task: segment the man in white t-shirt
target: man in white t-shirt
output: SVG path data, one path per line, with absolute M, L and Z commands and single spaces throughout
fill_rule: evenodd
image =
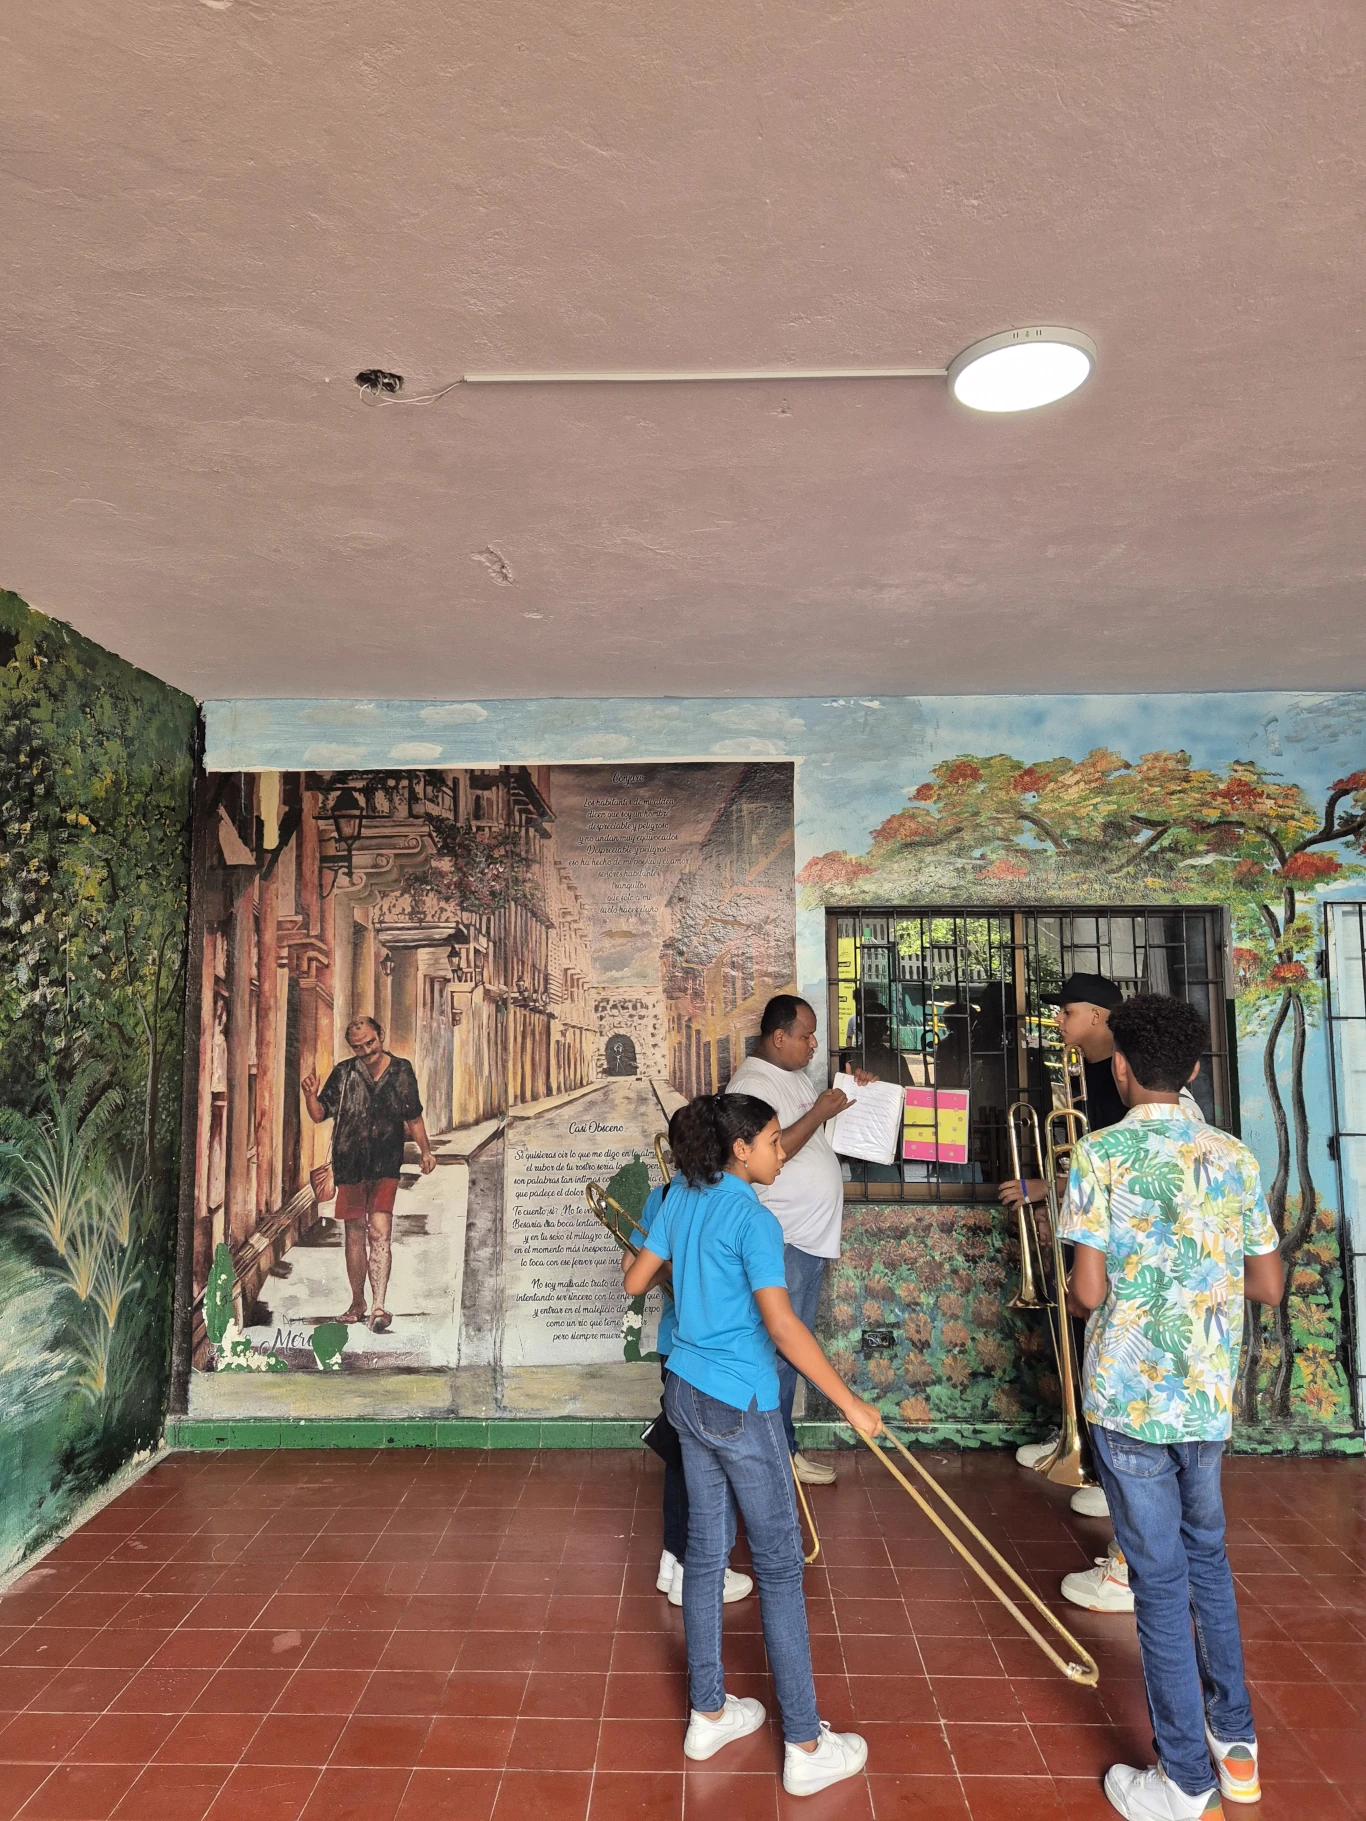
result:
M 783 1228 L 786 1284 L 794 1312 L 808 1328 L 814 1329 L 826 1262 L 840 1255 L 844 1191 L 842 1169 L 824 1131 L 825 1122 L 851 1103 L 837 1087 L 818 1092 L 806 1071 L 817 1050 L 816 1016 L 808 1002 L 786 993 L 769 1000 L 763 1015 L 759 1045 L 730 1078 L 726 1092 L 755 1096 L 771 1105 L 780 1119 L 786 1162 L 775 1182 L 756 1191 Z M 828 1484 L 837 1477 L 832 1469 L 807 1459 L 798 1451 L 792 1417 L 797 1379 L 796 1370 L 780 1356 L 778 1370 L 781 1410 L 798 1477 L 807 1483 Z

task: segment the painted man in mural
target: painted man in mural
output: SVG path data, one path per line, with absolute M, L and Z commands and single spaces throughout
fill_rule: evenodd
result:
M 410 1062 L 384 1050 L 382 1026 L 368 1015 L 352 1021 L 345 1034 L 354 1056 L 336 1066 L 321 1087 L 312 1073 L 301 1083 L 311 1118 L 317 1123 L 334 1119 L 331 1158 L 336 1190 L 335 1217 L 344 1224 L 346 1268 L 351 1291 L 351 1306 L 336 1319 L 347 1324 L 366 1320 L 365 1288 L 368 1275 L 372 1299 L 368 1325 L 376 1333 L 386 1332 L 393 1320 L 384 1303 L 391 1269 L 392 1218 L 407 1138 L 419 1146 L 422 1173 L 429 1174 L 436 1166 L 425 1126 L 416 1075 Z

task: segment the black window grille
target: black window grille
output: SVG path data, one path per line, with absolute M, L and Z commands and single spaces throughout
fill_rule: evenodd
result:
M 1225 971 L 1224 911 L 1219 908 L 1088 907 L 1036 909 L 955 909 L 896 907 L 830 912 L 827 921 L 831 1069 L 854 1065 L 906 1087 L 968 1090 L 967 1161 L 897 1162 L 886 1166 L 850 1160 L 848 1195 L 875 1199 L 994 1200 L 996 1186 L 1010 1174 L 1006 1112 L 1015 1099 L 1028 1098 L 1042 1113 L 1063 1097 L 1063 1049 L 1049 995 L 1073 972 L 1102 973 L 1129 995 L 1142 991 L 1171 993 L 1197 1006 L 1209 1025 L 1210 1041 L 1193 1089 L 1207 1120 L 1231 1131 L 1237 1128 L 1236 1076 L 1229 1041 L 1230 1003 Z
M 1341 1232 L 1350 1332 L 1354 1337 L 1353 1358 L 1356 1422 L 1360 1426 L 1366 1416 L 1366 904 L 1343 903 L 1326 906 L 1326 946 L 1333 1128 L 1328 1144 L 1337 1168 Z

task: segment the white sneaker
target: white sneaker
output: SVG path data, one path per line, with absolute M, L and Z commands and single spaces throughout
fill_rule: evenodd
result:
M 1070 1501 L 1070 1510 L 1080 1515 L 1103 1518 L 1110 1515 L 1108 1503 L 1103 1488 L 1098 1485 L 1085 1485 L 1074 1491 Z
M 1066 1599 L 1090 1611 L 1113 1613 L 1133 1613 L 1134 1599 L 1129 1586 L 1127 1563 L 1117 1544 L 1112 1543 L 1108 1555 L 1095 1559 L 1095 1566 L 1090 1570 L 1073 1572 L 1064 1577 L 1061 1584 L 1061 1592 Z
M 757 1731 L 765 1721 L 765 1710 L 760 1702 L 752 1698 L 738 1698 L 727 1695 L 720 1717 L 714 1720 L 694 1710 L 691 1714 L 683 1748 L 685 1756 L 693 1760 L 701 1761 L 709 1759 L 730 1743 Z
M 727 1567 L 724 1574 L 723 1589 L 723 1604 L 736 1602 L 746 1597 L 752 1592 L 754 1583 L 751 1578 Z M 684 1567 L 675 1561 L 668 1592 L 669 1604 L 681 1608 Z
M 836 1471 L 831 1467 L 815 1462 L 804 1456 L 801 1452 L 796 1452 L 792 1457 L 798 1479 L 805 1484 L 824 1485 L 835 1483 L 837 1476 Z
M 1055 1448 L 1058 1438 L 1056 1434 L 1043 1442 L 1023 1445 L 1017 1448 L 1015 1455 L 1016 1463 L 1027 1468 L 1036 1468 Z
M 667 1594 L 671 1588 L 674 1571 L 679 1565 L 676 1557 L 671 1552 L 664 1550 L 661 1555 L 656 1584 L 658 1590 Z
M 783 1780 L 784 1789 L 791 1795 L 810 1795 L 860 1773 L 866 1764 L 868 1752 L 866 1741 L 857 1733 L 834 1733 L 827 1722 L 821 1722 L 821 1732 L 815 1751 L 808 1752 L 793 1743 L 785 1744 Z
M 1255 1741 L 1221 1741 L 1205 1726 L 1206 1741 L 1218 1773 L 1221 1792 L 1226 1799 L 1234 1803 L 1249 1804 L 1259 1802 L 1261 1794 L 1259 1781 L 1258 1748 Z
M 1158 1766 L 1143 1771 L 1124 1764 L 1110 1767 L 1104 1779 L 1104 1792 L 1113 1807 L 1130 1821 L 1218 1821 L 1223 1812 L 1218 1788 L 1213 1787 L 1199 1796 L 1189 1796 L 1167 1777 Z

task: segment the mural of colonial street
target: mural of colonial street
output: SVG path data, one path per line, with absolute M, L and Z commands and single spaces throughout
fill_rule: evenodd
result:
M 722 1086 L 756 1035 L 764 1002 L 794 982 L 792 767 L 781 763 L 237 773 L 211 779 L 197 858 L 203 912 L 194 1220 L 195 1365 L 218 1374 L 470 1370 L 500 1408 L 504 1369 L 609 1365 L 623 1360 L 618 1264 L 583 1200 L 585 1184 L 645 1156 L 679 1096 Z
M 667 777 L 676 755 L 796 767 L 797 982 L 816 1007 L 831 1060 L 831 926 L 842 916 L 931 917 L 935 907 L 1007 920 L 1097 916 L 1150 938 L 1174 916 L 1211 934 L 1220 967 L 1210 986 L 1212 1022 L 1222 1040 L 1223 1115 L 1258 1155 L 1287 1265 L 1288 1297 L 1251 1323 L 1237 1402 L 1237 1446 L 1311 1451 L 1357 1448 L 1366 1359 L 1352 1332 L 1352 1307 L 1366 1306 L 1366 1142 L 1361 1141 L 1366 958 L 1366 696 L 1348 692 L 1201 695 L 432 702 L 224 702 L 205 707 L 209 767 L 344 763 L 374 768 L 407 751 L 470 768 L 504 753 L 533 751 L 553 763 L 549 777 Z M 844 1261 L 832 1277 L 825 1338 L 860 1391 L 927 1440 L 995 1445 L 1040 1433 L 1057 1407 L 1048 1351 L 1038 1323 L 1018 1320 L 1007 1306 L 1015 1266 L 1011 1224 L 983 1201 L 926 1205 L 853 1196 L 846 1216 Z M 663 1015 L 669 1080 L 689 1094 L 718 1079 L 719 1028 L 703 1028 L 713 988 L 670 997 L 707 959 L 724 926 L 686 903 L 686 872 L 661 888 L 687 941 L 660 933 L 658 974 L 641 960 L 650 946 L 608 910 L 586 869 L 574 871 L 593 948 L 591 979 L 603 1070 L 642 1064 Z M 623 811 L 620 853 L 631 835 L 618 794 L 647 786 L 611 784 L 554 802 L 562 848 L 570 821 L 583 848 Z M 1132 984 L 1162 985 L 1161 946 L 1148 945 Z M 891 1330 L 895 1348 L 866 1356 L 859 1342 L 865 1325 Z

